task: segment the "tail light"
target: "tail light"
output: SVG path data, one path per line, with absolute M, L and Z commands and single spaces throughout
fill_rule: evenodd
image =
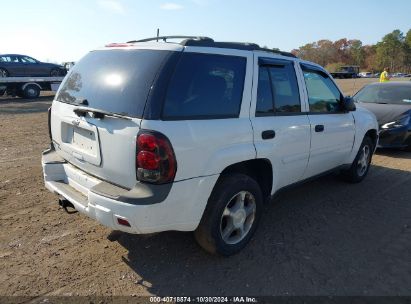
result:
M 151 131 L 143 131 L 138 134 L 136 146 L 137 146 L 136 153 L 136 172 L 138 181 L 160 184 L 168 183 L 173 181 L 176 173 L 177 165 L 175 155 L 171 144 L 167 137 L 160 133 Z
M 104 46 L 107 47 L 111 47 L 109 48 L 120 47 L 128 47 L 133 45 L 134 44 L 124 43 L 111 43 Z

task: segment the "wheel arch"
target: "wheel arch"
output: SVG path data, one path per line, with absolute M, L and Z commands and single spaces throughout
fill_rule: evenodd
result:
M 373 142 L 374 146 L 374 150 L 377 146 L 378 140 L 378 131 L 375 129 L 371 129 L 366 132 L 364 137 L 370 137 Z
M 350 165 L 354 160 L 365 136 L 369 136 L 373 141 L 376 147 L 378 143 L 378 129 L 379 129 L 377 120 L 374 114 L 362 107 L 358 106 L 356 111 L 352 112 L 355 122 L 355 139 L 351 153 L 347 159 L 345 163 Z
M 42 88 L 38 83 L 32 82 L 28 82 L 30 83 L 25 83 L 22 87 L 21 89 L 24 91 L 25 90 L 27 86 L 32 85 L 33 85 L 39 88 L 40 92 Z
M 240 162 L 227 166 L 221 173 L 219 178 L 216 183 L 217 184 L 222 177 L 235 173 L 241 173 L 249 176 L 255 180 L 260 185 L 263 196 L 265 201 L 270 197 L 272 189 L 273 181 L 273 171 L 271 162 L 267 159 L 253 159 L 249 160 Z
M 57 77 L 61 75 L 62 73 L 62 69 L 58 67 L 52 66 L 49 71 L 50 77 L 53 71 L 57 71 L 58 72 L 58 76 L 55 77 Z

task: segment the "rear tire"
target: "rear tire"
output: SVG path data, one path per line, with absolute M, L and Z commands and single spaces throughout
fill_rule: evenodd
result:
M 351 167 L 347 170 L 342 171 L 342 177 L 347 181 L 353 183 L 359 183 L 365 178 L 368 173 L 370 166 L 375 146 L 374 143 L 370 137 L 366 136 L 363 141 L 358 152 L 356 157 L 351 165 Z
M 209 199 L 201 221 L 194 233 L 196 239 L 200 246 L 210 253 L 228 256 L 235 254 L 245 247 L 252 237 L 258 225 L 262 213 L 263 203 L 263 196 L 260 188 L 257 182 L 249 176 L 242 174 L 233 174 L 231 175 L 223 176 L 216 185 Z
M 33 84 L 29 84 L 31 85 L 27 85 L 23 91 L 23 94 L 25 98 L 30 99 L 34 99 L 38 97 L 39 97 L 40 93 L 40 88 L 37 86 Z
M 9 75 L 8 71 L 2 68 L 0 68 L 0 78 L 4 78 L 9 76 Z

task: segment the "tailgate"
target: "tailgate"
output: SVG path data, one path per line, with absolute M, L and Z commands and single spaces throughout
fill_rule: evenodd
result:
M 131 188 L 136 184 L 135 157 L 136 150 L 135 143 L 141 120 L 136 118 L 130 120 L 108 117 L 101 119 L 89 117 L 79 117 L 74 114 L 73 110 L 75 106 L 62 103 L 54 103 L 52 108 L 51 119 L 51 127 L 53 140 L 57 153 L 72 164 L 86 172 L 109 182 L 127 188 Z
M 164 50 L 140 49 L 107 49 L 90 52 L 71 69 L 61 85 L 52 106 L 51 117 L 51 133 L 57 152 L 65 159 L 75 166 L 88 173 L 114 184 L 127 188 L 133 187 L 136 183 L 136 140 L 147 99 L 155 78 L 162 64 L 168 59 L 172 52 Z M 82 108 L 99 110 L 107 113 L 97 117 L 89 112 L 79 113 L 73 112 Z

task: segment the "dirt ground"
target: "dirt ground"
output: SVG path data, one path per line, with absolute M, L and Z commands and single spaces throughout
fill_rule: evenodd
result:
M 141 236 L 114 232 L 79 214 L 69 215 L 58 207 L 57 197 L 44 189 L 40 161 L 41 153 L 48 145 L 46 110 L 52 97 L 45 97 L 33 102 L 20 99 L 0 98 L 0 295 L 19 296 L 84 295 L 237 295 L 411 295 L 411 153 L 399 151 L 377 151 L 368 177 L 360 184 L 346 184 L 333 175 L 310 182 L 283 193 L 267 207 L 259 228 L 251 242 L 241 253 L 229 258 L 210 256 L 196 245 L 191 233 L 170 232 Z M 347 94 L 351 94 L 355 83 L 351 80 L 339 80 L 339 84 Z M 371 80 L 356 80 L 354 91 Z

